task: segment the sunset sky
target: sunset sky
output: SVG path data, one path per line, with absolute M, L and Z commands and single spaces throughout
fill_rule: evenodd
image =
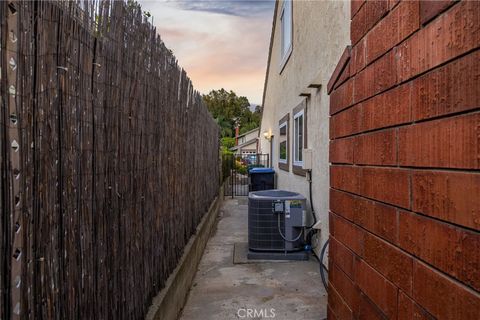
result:
M 223 88 L 234 91 L 239 95 L 246 96 L 252 104 L 261 104 L 272 22 L 274 4 L 274 0 L 206 0 L 200 1 L 168 0 L 158 1 L 140 1 L 143 8 L 151 13 L 153 17 L 153 22 L 167 47 L 173 51 L 181 66 L 185 69 L 192 80 L 196 89 L 203 93 L 207 93 L 211 90 Z

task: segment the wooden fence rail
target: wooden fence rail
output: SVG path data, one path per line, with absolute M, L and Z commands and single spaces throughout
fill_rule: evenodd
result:
M 83 2 L 25 1 L 0 2 L 0 162 L 1 168 L 0 201 L 0 319 L 18 318 L 53 319 L 143 319 L 153 296 L 162 288 L 181 256 L 184 247 L 219 190 L 218 128 L 186 75 L 137 5 L 131 2 L 103 1 Z

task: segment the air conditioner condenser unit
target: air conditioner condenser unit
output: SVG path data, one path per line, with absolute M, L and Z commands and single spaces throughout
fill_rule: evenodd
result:
M 249 196 L 248 217 L 248 243 L 249 251 L 247 255 L 249 259 L 282 260 L 308 260 L 308 253 L 304 250 L 305 244 L 305 228 L 311 224 L 311 215 L 307 211 L 307 207 L 306 198 L 300 194 L 293 192 L 281 190 L 267 190 L 263 191 L 250 192 Z

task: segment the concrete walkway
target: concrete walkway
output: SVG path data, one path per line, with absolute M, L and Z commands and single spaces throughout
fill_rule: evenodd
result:
M 234 244 L 247 242 L 247 198 L 238 198 L 236 199 L 226 199 L 220 212 L 220 220 L 215 234 L 209 241 L 201 261 L 190 293 L 180 319 L 187 320 L 271 319 L 282 320 L 312 319 L 318 320 L 326 318 L 327 297 L 320 278 L 318 262 L 313 258 L 309 261 L 299 262 L 263 262 L 234 264 Z

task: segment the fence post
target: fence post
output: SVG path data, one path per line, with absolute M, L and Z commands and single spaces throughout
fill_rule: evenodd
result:
M 21 156 L 23 152 L 20 147 L 22 145 L 20 139 L 20 127 L 19 123 L 23 123 L 24 119 L 20 119 L 19 104 L 19 97 L 22 93 L 18 92 L 17 82 L 18 48 L 18 37 L 20 36 L 18 30 L 18 5 L 15 0 L 8 3 L 7 18 L 7 30 L 9 30 L 9 35 L 6 42 L 7 70 L 7 106 L 8 114 L 7 137 L 8 155 L 10 166 L 7 171 L 8 173 L 7 178 L 9 188 L 8 193 L 10 234 L 8 238 L 11 242 L 10 246 L 11 250 L 7 250 L 10 257 L 10 272 L 9 276 L 10 280 L 9 291 L 6 296 L 10 298 L 10 319 L 19 319 L 21 314 L 21 300 L 22 284 L 21 280 L 22 274 L 23 233 L 24 229 L 22 225 L 22 199 L 24 196 L 21 191 L 21 177 L 22 173 L 21 162 Z
M 5 301 L 6 291 L 5 279 L 6 273 L 6 256 L 5 252 L 6 248 L 5 225 L 8 212 L 6 206 L 5 197 L 6 193 L 5 188 L 6 161 L 5 132 L 7 124 L 4 98 L 6 85 L 4 84 L 5 74 L 5 57 L 4 53 L 7 34 L 6 21 L 6 3 L 0 1 L 0 85 L 0 180 L 1 178 L 0 185 L 0 318 L 7 318 Z
M 148 299 L 161 289 L 180 259 L 179 252 L 187 243 L 219 189 L 218 166 L 219 145 L 218 128 L 198 93 L 170 50 L 163 44 L 154 27 L 147 23 L 140 7 L 129 2 L 101 0 L 83 5 L 76 2 L 50 1 L 32 2 L 14 0 L 0 3 L 1 78 L 0 118 L 0 319 L 37 318 L 106 318 L 108 314 L 117 319 L 142 319 Z

